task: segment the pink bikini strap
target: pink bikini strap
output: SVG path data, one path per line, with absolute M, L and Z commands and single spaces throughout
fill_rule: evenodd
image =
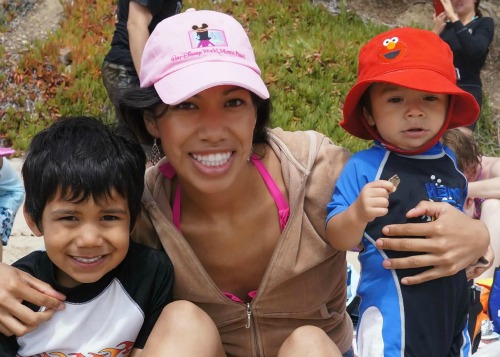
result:
M 180 199 L 181 195 L 180 194 L 180 186 L 178 183 L 174 196 L 174 201 L 172 209 L 173 223 L 179 232 L 181 232 L 180 221 L 180 203 L 181 205 Z M 171 180 L 176 176 L 175 168 L 174 170 L 173 166 L 168 162 L 158 167 L 165 177 Z
M 268 171 L 255 154 L 251 154 L 251 163 L 256 167 L 259 173 L 263 179 L 278 209 L 280 227 L 283 232 L 289 217 L 290 210 L 286 200 Z M 180 233 L 181 232 L 180 221 L 180 210 L 181 206 L 180 191 L 180 185 L 177 186 L 174 196 L 173 208 L 172 206 L 173 223 Z M 167 162 L 159 168 L 163 175 L 172 181 L 176 174 L 174 169 L 171 164 Z
M 289 217 L 290 210 L 287 202 L 282 193 L 268 171 L 255 154 L 251 154 L 251 160 L 252 164 L 256 167 L 264 181 L 269 191 L 275 202 L 278 209 L 280 227 L 282 232 L 285 227 Z

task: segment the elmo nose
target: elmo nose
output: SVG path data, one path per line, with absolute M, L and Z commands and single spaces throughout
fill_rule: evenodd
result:
M 394 48 L 396 44 L 394 42 L 390 42 L 387 46 L 387 49 L 390 50 L 394 49 Z

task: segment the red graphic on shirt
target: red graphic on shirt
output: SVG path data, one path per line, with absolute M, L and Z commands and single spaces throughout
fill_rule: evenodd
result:
M 122 357 L 127 356 L 130 354 L 134 344 L 134 342 L 129 341 L 125 341 L 120 343 L 114 348 L 105 348 L 96 353 L 92 352 L 88 352 L 88 354 L 85 354 L 78 352 L 66 354 L 62 352 L 53 351 L 35 355 L 31 357 L 85 357 L 89 356 L 94 357 Z

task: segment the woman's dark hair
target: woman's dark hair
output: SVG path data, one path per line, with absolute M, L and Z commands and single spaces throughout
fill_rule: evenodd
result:
M 480 1 L 481 0 L 475 0 L 474 5 L 475 14 L 477 17 L 481 17 L 483 16 L 481 10 L 479 9 Z
M 164 104 L 153 86 L 143 88 L 130 88 L 122 90 L 120 97 L 120 103 L 119 110 L 127 125 L 136 136 L 141 144 L 151 145 L 154 139 L 147 130 L 143 118 L 148 117 L 155 120 L 162 116 L 168 108 L 168 105 Z M 270 123 L 271 104 L 270 99 L 262 99 L 250 91 L 253 103 L 256 110 L 256 114 L 257 120 L 253 135 L 253 143 L 262 143 L 267 142 L 267 129 Z

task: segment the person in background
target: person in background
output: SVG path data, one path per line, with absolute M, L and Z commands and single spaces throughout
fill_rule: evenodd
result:
M 459 87 L 473 95 L 481 108 L 483 99 L 482 83 L 480 73 L 485 63 L 494 34 L 494 22 L 492 18 L 488 17 L 483 17 L 479 8 L 480 0 L 440 0 L 444 8 L 444 12 L 433 16 L 434 24 L 433 31 L 449 44 L 454 56 L 454 63 L 457 73 L 457 83 Z M 476 122 L 460 129 L 471 135 L 476 126 Z
M 419 216 L 412 213 L 420 201 L 444 202 L 462 211 L 466 198 L 467 180 L 456 167 L 453 154 L 439 142 L 444 130 L 473 123 L 479 114 L 479 107 L 472 95 L 457 87 L 452 53 L 448 45 L 432 32 L 413 28 L 398 28 L 377 35 L 359 50 L 358 80 L 346 96 L 341 125 L 347 132 L 359 138 L 374 140 L 374 145 L 369 149 L 358 152 L 350 158 L 337 181 L 333 196 L 327 206 L 326 237 L 332 246 L 340 250 L 351 250 L 360 246 L 359 260 L 362 266 L 357 292 L 360 299 L 357 334 L 358 356 L 465 356 L 471 349 L 467 328 L 469 293 L 465 268 L 453 275 L 416 286 L 408 286 L 406 282 L 408 275 L 428 269 L 424 268 L 415 271 L 382 269 L 381 262 L 387 257 L 394 258 L 416 254 L 379 249 L 376 242 L 383 235 L 382 228 L 388 224 L 431 221 L 427 215 Z
M 141 198 L 144 186 L 145 156 L 140 145 L 116 134 L 113 130 L 95 117 L 63 117 L 32 137 L 22 168 L 26 197 L 24 213 L 27 224 L 36 236 L 43 236 L 46 250 L 33 252 L 15 262 L 14 266 L 49 284 L 66 296 L 66 309 L 59 311 L 49 320 L 30 333 L 20 337 L 0 335 L 0 356 L 69 356 L 98 355 L 104 351 L 114 351 L 113 355 L 138 357 L 157 319 L 165 306 L 172 301 L 173 268 L 168 256 L 164 253 L 130 241 L 130 234 L 141 211 Z M 25 303 L 27 308 L 38 311 L 46 308 Z
M 110 48 L 104 59 L 101 70 L 103 82 L 109 97 L 115 108 L 115 114 L 120 134 L 136 140 L 141 139 L 135 137 L 134 132 L 124 122 L 118 109 L 119 103 L 120 89 L 139 86 L 139 80 L 138 75 L 144 46 L 150 34 L 159 22 L 168 17 L 180 12 L 182 5 L 182 0 L 118 0 L 116 8 L 116 25 Z M 151 145 L 141 143 L 146 154 L 151 157 L 150 151 Z
M 24 187 L 22 182 L 9 161 L 6 156 L 12 155 L 14 150 L 7 148 L 0 148 L 0 234 L 2 242 L 0 246 L 0 262 L 2 262 L 3 249 L 8 243 L 15 217 L 17 212 L 21 206 L 24 198 Z
M 490 235 L 490 244 L 494 257 L 493 264 L 477 278 L 492 278 L 495 267 L 500 267 L 500 222 L 499 218 L 500 206 L 500 158 L 496 157 L 483 155 L 473 136 L 465 134 L 457 129 L 452 129 L 445 132 L 442 139 L 443 144 L 447 145 L 456 155 L 458 167 L 464 174 L 468 180 L 468 198 L 465 206 L 465 210 L 472 218 L 479 219 L 485 223 L 488 228 Z
M 240 357 L 257 356 L 352 356 L 353 327 L 346 309 L 346 253 L 332 247 L 325 239 L 326 204 L 331 196 L 334 184 L 350 154 L 317 131 L 289 131 L 270 127 L 270 98 L 245 29 L 232 16 L 214 11 L 191 9 L 166 19 L 155 28 L 144 49 L 140 76 L 142 88 L 131 88 L 122 97 L 122 112 L 135 114 L 124 118 L 135 122 L 152 143 L 155 137 L 167 156 L 146 171 L 142 214 L 132 239 L 167 251 L 175 267 L 174 302 L 167 305 L 154 328 L 143 351 L 146 356 L 225 356 Z M 422 252 L 409 258 L 391 259 L 380 263 L 388 269 L 434 266 L 421 274 L 407 277 L 410 285 L 454 274 L 478 259 L 487 248 L 488 231 L 481 222 L 470 218 L 448 204 L 422 201 L 415 212 L 435 217 L 434 222 L 386 226 L 379 242 L 384 249 Z M 9 266 L 0 265 L 0 331 L 20 336 L 51 317 L 52 312 L 36 313 L 25 310 L 19 300 L 26 300 L 56 309 L 65 303 L 59 293 L 45 284 Z

